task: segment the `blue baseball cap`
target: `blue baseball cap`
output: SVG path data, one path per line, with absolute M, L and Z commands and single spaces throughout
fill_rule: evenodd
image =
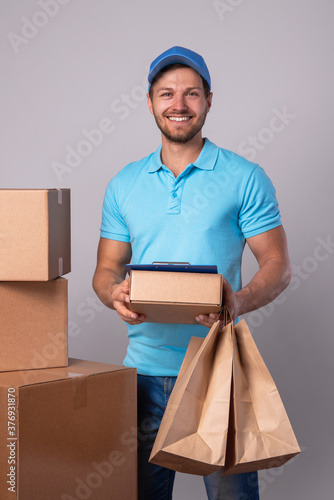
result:
M 211 91 L 211 80 L 209 72 L 203 57 L 195 52 L 185 48 L 177 46 L 174 46 L 161 54 L 151 63 L 148 77 L 149 85 L 149 89 L 158 73 L 165 67 L 172 64 L 179 63 L 189 66 L 198 72 L 208 84 Z

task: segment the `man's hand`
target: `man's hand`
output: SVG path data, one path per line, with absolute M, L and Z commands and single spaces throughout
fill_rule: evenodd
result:
M 230 283 L 223 277 L 223 303 L 224 307 L 228 309 L 232 320 L 235 320 L 238 315 L 238 307 L 237 298 L 231 287 Z M 200 315 L 195 318 L 197 322 L 206 327 L 211 328 L 214 323 L 219 319 L 222 320 L 223 316 L 216 313 L 212 313 L 209 315 Z
M 140 314 L 130 311 L 129 306 L 130 299 L 129 298 L 130 278 L 128 278 L 119 284 L 112 285 L 112 291 L 111 296 L 112 306 L 116 311 L 122 320 L 126 321 L 129 324 L 133 325 L 142 323 L 146 319 L 144 315 Z
M 290 265 L 286 237 L 283 227 L 281 226 L 252 237 L 248 238 L 247 242 L 259 265 L 259 269 L 248 284 L 240 290 L 234 293 L 229 283 L 224 278 L 223 293 L 223 305 L 228 309 L 233 320 L 238 316 L 262 307 L 274 300 L 289 284 L 291 275 Z M 196 320 L 203 325 L 209 327 L 219 318 L 218 314 L 210 314 L 209 316 L 203 315 L 196 316 Z
M 129 296 L 130 278 L 125 279 L 125 270 L 124 265 L 130 262 L 131 258 L 131 247 L 129 243 L 122 242 L 100 238 L 97 260 L 97 265 L 93 280 L 93 287 L 101 302 L 111 309 L 115 309 L 122 320 L 132 325 L 138 324 L 146 320 L 145 316 L 130 311 L 129 306 Z

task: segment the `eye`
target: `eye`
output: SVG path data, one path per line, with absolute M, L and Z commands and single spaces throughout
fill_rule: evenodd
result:
M 192 97 L 198 97 L 199 95 L 199 93 L 195 91 L 190 91 L 189 93 L 188 91 L 188 95 Z
M 160 97 L 168 97 L 172 96 L 172 93 L 170 92 L 165 92 L 163 93 L 162 94 L 161 92 Z

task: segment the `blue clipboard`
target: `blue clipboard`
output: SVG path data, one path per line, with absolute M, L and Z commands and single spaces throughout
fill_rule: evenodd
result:
M 213 265 L 190 265 L 190 263 L 184 262 L 154 262 L 151 264 L 126 264 L 125 268 L 129 275 L 131 270 L 157 271 L 172 272 L 180 272 L 201 273 L 218 274 L 217 266 Z

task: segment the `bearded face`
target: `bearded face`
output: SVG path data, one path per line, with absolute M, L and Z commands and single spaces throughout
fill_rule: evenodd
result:
M 151 111 L 162 134 L 168 141 L 176 143 L 186 143 L 201 133 L 206 117 L 211 105 L 211 95 L 206 97 L 204 91 L 202 79 L 196 71 L 188 67 L 183 67 L 168 71 L 162 75 L 154 85 L 152 96 L 148 102 Z

